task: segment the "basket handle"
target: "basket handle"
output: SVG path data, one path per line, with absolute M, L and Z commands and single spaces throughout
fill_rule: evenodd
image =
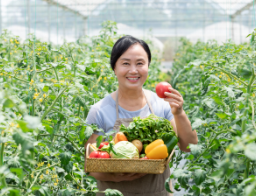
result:
M 166 164 L 168 164 L 170 161 L 175 151 L 174 149 L 173 149 L 167 160 Z
M 89 158 L 89 149 L 90 143 L 88 143 L 86 149 L 86 158 Z

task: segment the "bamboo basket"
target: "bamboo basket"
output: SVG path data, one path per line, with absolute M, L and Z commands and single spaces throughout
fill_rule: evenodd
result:
M 93 172 L 114 173 L 138 173 L 157 174 L 161 174 L 165 171 L 166 167 L 169 163 L 174 153 L 174 148 L 168 158 L 162 159 L 121 159 L 111 158 L 107 159 L 99 158 L 89 158 L 89 148 L 90 142 L 87 146 L 86 153 L 86 172 Z

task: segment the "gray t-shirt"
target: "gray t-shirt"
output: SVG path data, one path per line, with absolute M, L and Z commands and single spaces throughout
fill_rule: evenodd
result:
M 98 127 L 103 129 L 105 133 L 112 131 L 117 117 L 116 114 L 116 104 L 115 100 L 110 96 L 112 95 L 109 95 L 104 98 L 98 102 L 96 104 L 92 105 L 86 120 L 87 124 L 96 124 Z M 174 117 L 171 111 L 171 107 L 170 107 L 169 103 L 158 97 L 155 93 L 151 91 L 150 102 L 155 115 L 161 117 L 163 117 L 170 121 Z M 141 117 L 145 117 L 150 116 L 151 112 L 147 103 L 144 107 L 139 110 L 135 111 L 130 111 L 126 110 L 119 106 L 119 118 L 131 118 L 139 116 Z M 99 132 L 95 132 L 95 134 L 99 135 L 103 135 L 103 133 Z

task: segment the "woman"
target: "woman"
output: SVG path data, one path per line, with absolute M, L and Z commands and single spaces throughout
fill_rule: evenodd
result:
M 117 78 L 119 85 L 119 89 L 106 97 L 91 107 L 90 111 L 87 117 L 87 124 L 96 124 L 106 132 L 113 130 L 119 131 L 119 127 L 122 123 L 127 127 L 134 117 L 138 116 L 145 117 L 152 113 L 156 115 L 170 120 L 174 130 L 179 135 L 179 148 L 183 151 L 190 151 L 187 147 L 190 143 L 197 144 L 197 135 L 195 131 L 192 131 L 191 124 L 183 109 L 183 99 L 181 95 L 177 90 L 170 88 L 170 92 L 164 93 L 168 98 L 161 99 L 153 92 L 142 88 L 147 78 L 148 74 L 148 69 L 151 59 L 151 54 L 148 45 L 142 40 L 137 39 L 131 36 L 124 36 L 117 41 L 112 49 L 111 58 L 111 66 Z M 144 174 L 130 173 L 126 174 L 122 173 L 90 173 L 98 182 L 98 187 L 101 192 L 108 188 L 120 190 L 126 196 L 165 196 L 169 195 L 164 186 L 164 182 L 170 175 L 170 169 L 168 166 L 163 174 Z M 102 133 L 94 132 L 85 145 L 89 143 L 95 143 L 97 137 Z

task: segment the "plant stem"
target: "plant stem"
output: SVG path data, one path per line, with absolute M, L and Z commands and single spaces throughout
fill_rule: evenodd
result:
M 81 104 L 79 104 L 78 113 L 78 118 L 80 114 L 80 110 Z
M 52 135 L 56 136 L 61 137 L 69 141 L 76 149 L 83 157 L 84 155 L 84 153 L 82 153 L 75 143 L 66 136 L 62 135 L 54 134 Z M 51 136 L 52 134 L 40 134 L 40 136 Z
M 41 118 L 41 122 L 51 110 L 59 98 L 68 88 L 69 87 L 65 87 L 59 94 L 54 101 L 50 107 L 46 110 Z
M 247 83 L 241 80 L 236 76 L 222 68 L 214 66 L 211 66 L 215 68 L 215 69 L 219 69 L 220 70 L 231 77 L 232 77 L 240 82 L 246 86 L 249 85 Z
M 227 130 L 223 131 L 217 133 L 214 131 L 216 135 L 214 137 L 211 141 L 206 149 L 200 154 L 196 160 L 191 163 L 193 164 L 198 161 L 201 157 L 210 147 L 213 142 L 217 137 L 219 135 L 223 133 L 227 132 Z M 193 165 L 191 165 L 187 168 L 190 169 L 190 167 Z
M 4 147 L 5 143 L 2 143 L 1 147 L 0 156 L 0 167 L 4 165 L 3 161 L 4 153 L 4 149 L 5 145 Z M 2 175 L 4 174 L 0 175 L 2 186 L 3 188 L 7 187 L 6 181 L 4 175 Z
M 244 116 L 245 118 L 242 122 L 242 133 L 245 131 L 247 118 L 246 119 L 248 112 L 248 110 L 247 109 L 249 104 L 248 103 L 248 99 L 249 101 L 248 96 L 250 95 L 251 91 L 251 87 L 255 79 L 256 75 L 254 73 L 254 69 L 252 69 L 252 75 L 250 79 L 249 83 L 247 87 L 247 98 L 245 108 Z
M 255 129 L 256 129 L 256 125 L 254 121 L 254 113 L 255 115 L 254 109 L 254 105 L 252 100 L 249 100 L 251 104 L 252 110 L 252 123 Z
M 52 68 L 49 68 L 42 70 L 36 72 L 36 73 L 40 73 L 46 71 L 47 71 L 54 68 L 55 67 L 50 67 Z

